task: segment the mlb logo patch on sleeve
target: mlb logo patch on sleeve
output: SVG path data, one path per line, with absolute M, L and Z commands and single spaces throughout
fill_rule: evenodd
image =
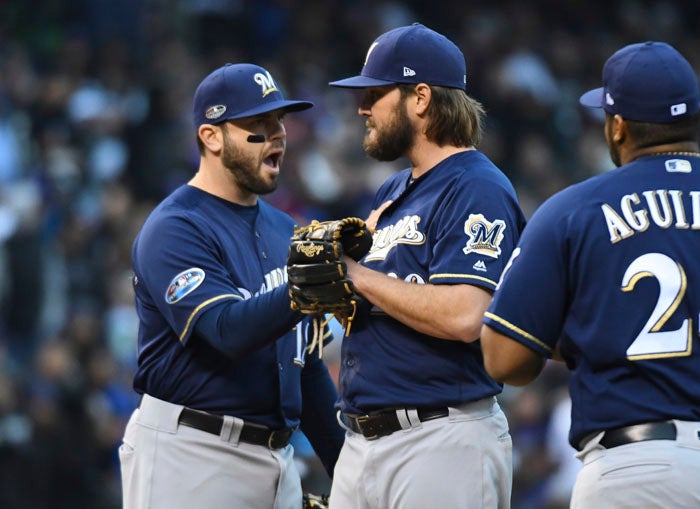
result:
M 187 295 L 194 291 L 205 280 L 205 272 L 199 268 L 190 268 L 176 275 L 168 287 L 165 294 L 165 301 L 169 304 L 173 304 L 179 301 Z

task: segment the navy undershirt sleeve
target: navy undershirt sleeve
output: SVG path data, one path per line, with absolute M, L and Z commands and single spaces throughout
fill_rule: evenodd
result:
M 304 317 L 301 313 L 291 310 L 287 284 L 284 284 L 271 291 L 243 301 L 229 300 L 205 310 L 198 319 L 195 328 L 195 334 L 209 343 L 215 348 L 233 359 L 237 359 L 275 341 L 295 326 Z
M 323 361 L 314 355 L 307 359 L 307 364 L 303 370 L 301 379 L 302 387 L 302 406 L 301 427 L 322 463 L 328 475 L 332 478 L 334 468 L 343 444 L 345 432 L 338 423 L 335 415 L 334 404 L 337 400 L 337 393 L 332 379 Z

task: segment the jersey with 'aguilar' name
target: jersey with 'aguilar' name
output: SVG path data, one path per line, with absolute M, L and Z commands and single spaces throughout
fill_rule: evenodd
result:
M 700 420 L 700 262 L 700 158 L 680 155 L 654 155 L 640 158 L 629 164 L 566 189 L 546 201 L 533 215 L 512 257 L 485 318 L 487 324 L 544 356 L 550 356 L 557 344 L 571 371 L 570 388 L 573 408 L 570 441 L 575 447 L 589 433 L 633 424 L 671 419 Z

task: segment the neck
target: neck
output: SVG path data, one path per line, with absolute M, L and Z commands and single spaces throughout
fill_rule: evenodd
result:
M 475 150 L 474 147 L 457 147 L 450 145 L 440 147 L 434 143 L 426 140 L 416 140 L 416 142 L 407 155 L 412 167 L 412 176 L 414 179 L 419 177 L 434 167 L 446 158 L 458 153 L 470 150 Z
M 227 169 L 220 165 L 212 165 L 210 161 L 202 158 L 197 172 L 188 184 L 220 198 L 239 205 L 246 206 L 252 206 L 256 204 L 258 199 L 258 195 L 242 190 L 235 181 L 233 176 Z
M 700 144 L 696 142 L 687 141 L 689 142 L 674 143 L 658 145 L 652 147 L 638 148 L 629 151 L 622 159 L 622 164 L 626 164 L 641 157 L 655 154 L 662 155 L 698 156 L 700 156 Z

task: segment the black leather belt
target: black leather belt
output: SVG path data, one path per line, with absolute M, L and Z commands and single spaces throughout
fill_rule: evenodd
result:
M 671 421 L 662 421 L 635 425 L 613 429 L 605 431 L 605 432 L 599 444 L 606 448 L 611 448 L 631 443 L 652 440 L 675 440 L 677 436 L 677 432 L 675 424 Z
M 294 430 L 289 428 L 278 430 L 273 430 L 265 426 L 249 422 L 245 422 L 240 434 L 239 440 L 251 444 L 267 446 L 271 449 L 279 449 L 285 447 L 289 442 Z M 220 435 L 224 422 L 223 416 L 218 415 L 196 410 L 185 407 L 180 414 L 178 423 L 190 427 L 216 435 Z
M 363 415 L 359 415 L 343 413 L 344 419 L 350 429 L 357 433 L 360 433 L 369 440 L 373 440 L 393 433 L 402 429 L 402 427 L 396 414 L 396 410 L 387 410 L 385 411 Z M 449 411 L 447 407 L 441 408 L 420 408 L 416 409 L 419 420 L 422 422 L 444 417 L 449 416 Z

